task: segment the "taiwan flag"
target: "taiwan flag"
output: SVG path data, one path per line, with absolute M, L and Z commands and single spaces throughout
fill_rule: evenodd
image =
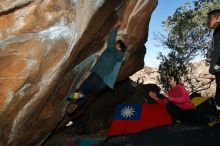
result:
M 115 114 L 113 118 L 111 127 L 109 131 L 109 136 L 115 135 L 128 134 L 136 133 L 141 131 L 145 129 L 166 125 L 171 125 L 172 121 L 172 120 L 169 114 L 166 109 L 166 106 L 161 104 L 121 104 L 116 107 L 116 109 Z

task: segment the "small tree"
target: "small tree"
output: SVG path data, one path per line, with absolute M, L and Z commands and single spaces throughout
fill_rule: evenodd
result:
M 168 86 L 167 80 L 170 74 L 174 74 L 179 77 L 181 78 L 185 76 L 188 72 L 186 65 L 184 62 L 184 61 L 181 56 L 177 55 L 179 54 L 174 51 L 171 51 L 167 56 L 161 55 L 160 58 L 162 61 L 159 66 L 159 70 L 158 71 L 159 75 L 158 78 L 159 82 L 163 85 L 164 89 L 167 90 L 169 89 L 169 84 Z
M 173 73 L 180 77 L 185 84 L 192 84 L 191 79 L 187 75 L 191 73 L 191 69 L 187 66 L 197 55 L 202 53 L 204 56 L 208 57 L 209 51 L 210 50 L 211 32 L 207 27 L 207 13 L 214 8 L 220 8 L 219 0 L 212 0 L 214 1 L 206 0 L 201 1 L 199 0 L 191 3 L 187 3 L 183 6 L 177 8 L 173 16 L 169 16 L 163 23 L 163 26 L 168 33 L 168 35 L 159 34 L 156 39 L 161 41 L 160 42 L 164 47 L 169 49 L 170 51 L 167 56 L 160 54 L 159 58 L 161 62 L 159 66 L 159 74 L 158 79 L 165 89 L 168 89 L 167 80 L 169 73 Z M 195 89 L 192 85 L 190 89 Z

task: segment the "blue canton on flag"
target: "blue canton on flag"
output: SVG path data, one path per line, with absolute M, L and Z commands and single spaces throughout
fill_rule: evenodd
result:
M 116 107 L 116 111 L 114 116 L 114 120 L 140 120 L 141 116 L 141 114 L 142 104 L 121 104 Z

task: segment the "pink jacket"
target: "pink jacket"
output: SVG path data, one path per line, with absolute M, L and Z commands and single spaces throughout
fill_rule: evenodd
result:
M 177 84 L 175 88 L 170 90 L 169 92 L 168 90 L 168 93 L 169 99 L 165 98 L 166 99 L 161 99 L 157 98 L 156 101 L 159 103 L 163 104 L 167 104 L 168 101 L 174 102 L 180 109 L 185 110 L 191 109 L 195 109 L 195 107 L 193 103 L 192 103 L 188 93 L 184 86 L 181 84 Z

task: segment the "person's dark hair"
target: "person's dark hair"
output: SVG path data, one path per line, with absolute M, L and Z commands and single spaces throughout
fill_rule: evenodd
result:
M 190 98 L 193 99 L 195 97 L 202 97 L 201 93 L 196 92 L 192 92 L 194 93 L 190 94 Z
M 180 83 L 179 78 L 176 78 L 178 77 L 174 74 L 170 74 L 169 77 L 173 77 L 174 78 L 174 82 L 175 80 L 178 85 Z
M 208 17 L 210 15 L 220 15 L 220 9 L 216 9 L 214 10 L 213 10 L 207 13 Z
M 121 40 L 117 40 L 116 44 L 117 42 L 120 46 L 122 52 L 125 52 L 127 47 L 126 47 L 125 43 Z

